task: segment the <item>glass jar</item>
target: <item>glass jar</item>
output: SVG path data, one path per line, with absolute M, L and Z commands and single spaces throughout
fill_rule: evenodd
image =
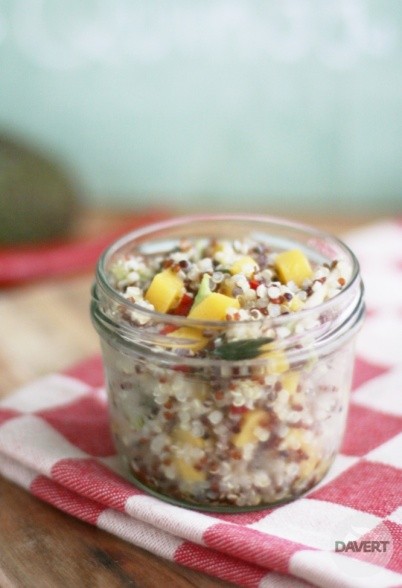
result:
M 117 449 L 133 482 L 149 493 L 174 504 L 204 510 L 234 512 L 268 507 L 294 499 L 317 484 L 327 472 L 339 450 L 345 426 L 354 360 L 354 340 L 364 314 L 363 287 L 356 258 L 347 246 L 333 236 L 299 224 L 269 217 L 237 215 L 204 215 L 174 219 L 145 227 L 124 236 L 105 251 L 98 263 L 91 310 L 93 322 L 100 336 L 109 398 L 111 426 Z M 118 258 L 133 254 L 151 255 L 170 251 L 182 239 L 218 238 L 231 240 L 250 237 L 279 251 L 298 247 L 312 263 L 331 263 L 335 260 L 348 264 L 350 277 L 346 286 L 330 299 L 297 312 L 239 322 L 191 320 L 187 317 L 159 313 L 129 301 L 111 286 L 108 272 Z M 198 343 L 190 333 L 199 332 L 210 341 L 233 335 L 234 328 L 241 345 L 246 341 L 256 341 L 253 353 L 242 357 L 190 353 Z M 171 330 L 189 326 L 187 337 L 176 340 Z M 271 342 L 258 348 L 258 341 Z

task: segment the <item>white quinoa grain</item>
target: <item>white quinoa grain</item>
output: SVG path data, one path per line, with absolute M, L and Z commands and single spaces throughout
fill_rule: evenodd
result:
M 216 425 L 221 422 L 223 417 L 222 412 L 216 410 L 214 411 L 208 415 L 208 420 L 212 423 L 210 424 Z
M 287 327 L 278 327 L 276 330 L 276 336 L 280 339 L 284 339 L 290 335 L 291 333 L 290 329 Z
M 277 304 L 269 303 L 267 309 L 268 307 L 268 312 L 270 317 L 275 318 L 281 315 L 281 309 L 279 304 Z
M 212 276 L 212 280 L 217 284 L 221 283 L 222 282 L 224 278 L 224 274 L 221 272 L 214 272 Z
M 289 399 L 289 392 L 283 388 L 279 391 L 277 398 L 277 401 L 283 404 L 287 404 L 287 403 Z
M 286 437 L 286 434 L 287 436 L 289 430 L 287 426 L 284 424 L 280 424 L 277 429 L 277 435 L 282 438 Z
M 191 432 L 194 436 L 195 437 L 203 437 L 203 436 L 205 432 L 205 428 L 200 421 L 194 421 L 191 426 Z
M 176 472 L 174 467 L 172 466 L 165 466 L 161 469 L 168 480 L 174 480 L 176 477 Z
M 150 444 L 150 449 L 152 453 L 156 454 L 160 454 L 167 441 L 167 436 L 164 434 L 160 434 L 155 437 L 152 440 Z
M 270 436 L 270 432 L 266 429 L 257 426 L 255 430 L 254 429 L 254 434 L 257 438 L 259 441 L 263 442 L 268 440 Z
M 253 482 L 258 488 L 262 488 L 266 487 L 270 485 L 270 481 L 269 477 L 266 472 L 262 470 L 259 470 L 253 474 Z
M 281 291 L 280 287 L 276 286 L 270 286 L 267 290 L 268 295 L 271 299 L 275 299 L 279 297 L 281 295 Z
M 267 283 L 270 283 L 272 279 L 273 275 L 273 273 L 272 271 L 268 269 L 265 269 L 261 271 L 261 276 L 263 280 Z
M 212 261 L 210 258 L 204 258 L 197 262 L 197 266 L 200 271 L 200 272 L 207 273 L 211 273 L 213 272 L 213 268 Z
M 243 458 L 246 462 L 251 460 L 253 457 L 255 449 L 255 444 L 251 443 L 249 443 L 245 445 L 243 449 Z
M 287 421 L 292 424 L 294 424 L 301 420 L 301 413 L 297 411 L 292 411 L 288 413 L 287 417 Z

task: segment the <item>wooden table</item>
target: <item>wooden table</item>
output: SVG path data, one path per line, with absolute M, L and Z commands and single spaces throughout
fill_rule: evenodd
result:
M 194 586 L 201 588 L 232 586 L 159 558 L 116 537 L 67 515 L 33 497 L 13 484 L 0 477 L 0 586 L 4 588 L 37 587 L 88 588 L 105 586 L 109 588 L 132 586 L 150 588 L 160 585 L 177 588 Z M 99 351 L 98 339 L 89 319 L 89 294 L 93 273 L 78 276 L 50 279 L 0 291 L 0 397 L 4 397 L 17 387 L 49 372 L 65 368 L 82 359 Z M 76 228 L 77 233 L 90 236 L 117 226 L 121 219 L 121 215 L 102 212 L 88 211 L 82 214 Z M 299 219 L 339 234 L 373 221 L 373 217 L 317 219 L 310 217 Z

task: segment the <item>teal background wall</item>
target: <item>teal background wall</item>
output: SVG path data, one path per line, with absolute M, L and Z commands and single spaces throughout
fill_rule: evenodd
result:
M 0 0 L 0 130 L 15 132 L 51 152 L 76 174 L 85 190 L 87 201 L 121 206 L 164 201 L 176 206 L 236 209 L 253 208 L 359 212 L 402 209 L 402 1 L 396 0 L 119 0 Z

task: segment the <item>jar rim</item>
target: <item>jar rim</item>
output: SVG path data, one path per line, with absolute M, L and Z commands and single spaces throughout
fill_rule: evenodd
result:
M 360 275 L 360 268 L 358 260 L 352 250 L 340 239 L 331 233 L 317 229 L 309 225 L 280 217 L 265 215 L 239 214 L 195 214 L 179 216 L 147 225 L 123 235 L 104 250 L 97 263 L 96 272 L 97 285 L 118 304 L 124 305 L 129 310 L 136 311 L 152 319 L 162 322 L 167 322 L 178 327 L 189 326 L 209 328 L 224 328 L 228 321 L 212 321 L 196 319 L 190 319 L 185 316 L 171 315 L 146 308 L 127 299 L 113 287 L 107 279 L 106 270 L 106 265 L 111 256 L 124 246 L 137 241 L 141 238 L 152 235 L 165 230 L 177 228 L 191 223 L 220 221 L 253 222 L 260 224 L 297 231 L 305 236 L 318 239 L 329 239 L 346 254 L 350 261 L 352 269 L 351 278 L 342 290 L 331 298 L 313 307 L 294 312 L 292 316 L 302 316 L 308 318 L 318 311 L 326 311 L 338 303 L 341 297 L 345 298 L 353 289 Z M 289 315 L 284 314 L 274 318 L 265 316 L 258 319 L 241 320 L 243 325 L 272 323 L 276 327 L 289 320 Z

